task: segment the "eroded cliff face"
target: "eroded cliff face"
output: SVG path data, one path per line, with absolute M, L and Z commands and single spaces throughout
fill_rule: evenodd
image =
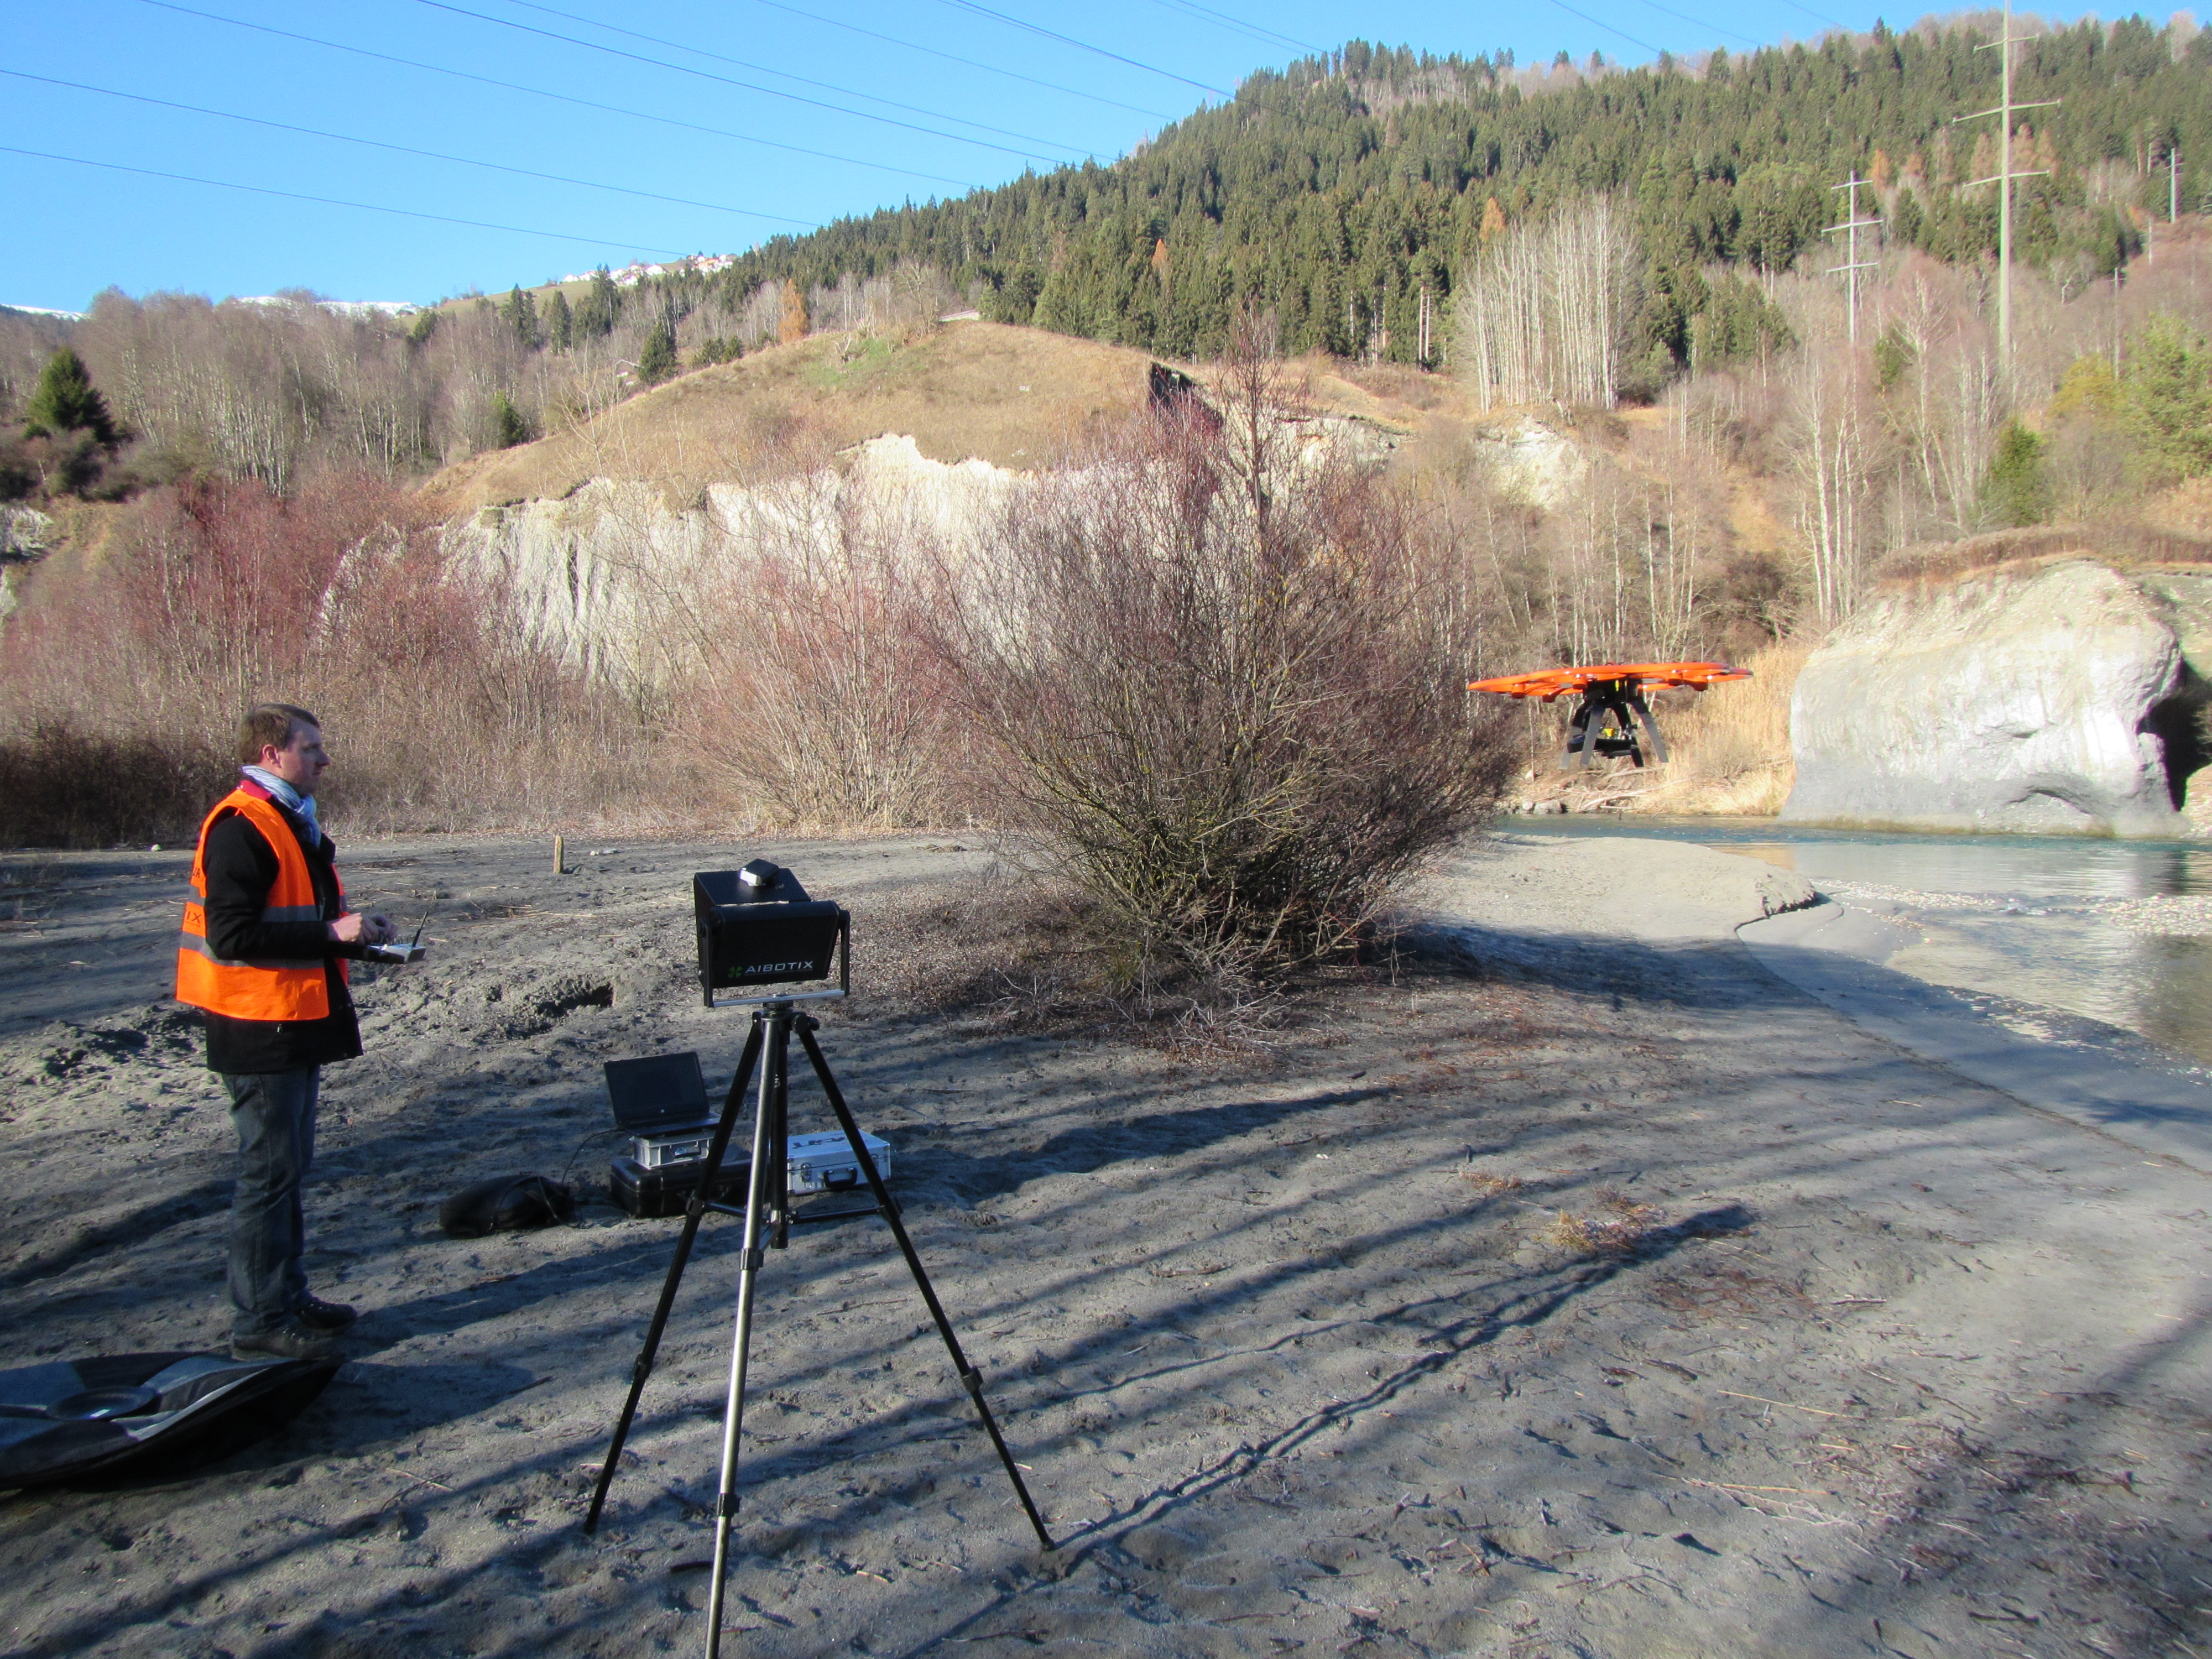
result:
M 2204 720 L 2212 694 L 2212 574 L 2123 571 L 2086 556 L 1898 585 L 1866 607 L 1813 654 L 1798 678 L 1790 714 L 1796 782 L 1782 816 L 1788 821 L 1923 829 L 2160 836 L 2212 832 L 2212 781 Z
M 659 484 L 594 477 L 566 496 L 484 508 L 447 526 L 443 547 L 459 568 L 504 591 L 532 636 L 593 674 L 619 682 L 653 682 L 684 645 L 686 627 L 703 623 L 694 602 L 717 578 L 757 554 L 832 560 L 855 553 L 960 546 L 1024 476 L 976 459 L 950 465 L 922 457 L 911 437 L 887 435 L 856 447 L 845 466 L 761 485 L 714 483 L 690 501 L 672 502 Z
M 448 521 L 441 546 L 453 568 L 497 591 L 531 637 L 596 677 L 623 685 L 663 684 L 671 667 L 691 656 L 701 630 L 718 625 L 702 596 L 744 592 L 764 579 L 754 562 L 761 556 L 819 570 L 934 555 L 961 560 L 1032 475 L 975 459 L 945 464 L 923 455 L 912 435 L 884 434 L 845 451 L 840 465 L 762 484 L 712 483 L 678 501 L 659 483 L 594 476 L 563 495 L 483 507 Z M 1320 466 L 1346 457 L 1358 465 L 1381 465 L 1389 445 L 1365 424 L 1330 415 L 1292 420 L 1284 428 L 1293 466 Z

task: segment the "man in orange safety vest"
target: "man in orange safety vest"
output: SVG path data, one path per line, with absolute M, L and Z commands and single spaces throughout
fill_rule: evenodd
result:
M 321 1066 L 362 1054 L 358 1024 L 347 986 L 345 961 L 397 936 L 389 919 L 347 911 L 331 842 L 320 829 L 313 795 L 329 761 L 317 717 L 295 705 L 264 702 L 248 711 L 240 725 L 241 780 L 209 813 L 201 829 L 179 941 L 176 997 L 205 1012 L 209 1066 L 223 1079 L 241 1150 L 228 1252 L 233 1352 L 240 1357 L 327 1358 L 356 1310 L 313 1297 L 305 1279 L 301 1187 L 312 1164 Z

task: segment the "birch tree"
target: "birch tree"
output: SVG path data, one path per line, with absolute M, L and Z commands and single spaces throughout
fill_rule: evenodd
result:
M 1595 196 L 1559 209 L 1550 218 L 1489 240 L 1459 285 L 1457 362 L 1485 406 L 1545 401 L 1609 407 L 1615 400 L 1627 326 L 1635 302 L 1635 244 L 1628 220 L 1608 198 Z

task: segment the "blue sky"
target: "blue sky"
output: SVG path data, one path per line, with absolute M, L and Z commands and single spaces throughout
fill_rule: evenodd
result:
M 1355 36 L 1441 52 L 1512 49 L 1520 63 L 1597 49 L 1616 62 L 1820 33 L 1826 20 L 1863 29 L 1877 13 L 1848 0 L 1571 0 L 1489 7 L 1380 0 L 1352 7 L 1328 0 L 1121 0 L 1081 7 L 1028 0 L 662 0 L 652 7 L 610 0 L 0 0 L 0 191 L 11 231 L 0 252 L 0 303 L 76 309 L 104 287 L 242 295 L 303 287 L 340 300 L 420 300 L 687 252 L 737 252 L 781 230 L 994 182 L 1090 155 L 1105 161 L 1249 74 Z M 292 198 L 304 197 L 410 210 L 433 221 Z M 254 194 L 184 178 L 291 193 Z

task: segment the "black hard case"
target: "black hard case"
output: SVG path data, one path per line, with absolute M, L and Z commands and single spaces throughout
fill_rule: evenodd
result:
M 610 1169 L 611 1194 L 617 1204 L 632 1217 L 648 1218 L 681 1215 L 698 1185 L 703 1168 L 703 1159 L 648 1168 L 627 1156 L 613 1159 Z M 718 1170 L 709 1200 L 742 1206 L 746 1197 L 750 1159 L 741 1154 L 733 1162 L 727 1159 Z

